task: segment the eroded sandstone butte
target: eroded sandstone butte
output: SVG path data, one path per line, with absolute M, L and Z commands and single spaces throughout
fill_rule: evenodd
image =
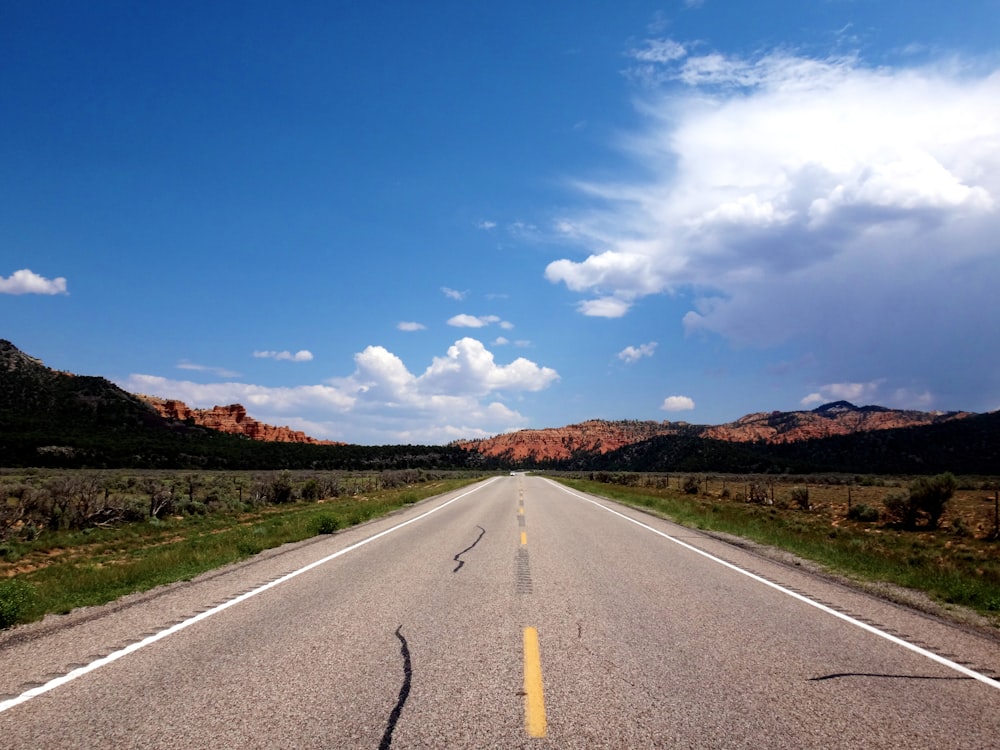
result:
M 140 394 L 140 398 L 145 399 L 163 418 L 184 422 L 191 422 L 196 425 L 226 433 L 242 435 L 254 440 L 271 442 L 302 443 L 322 445 L 343 445 L 332 441 L 317 440 L 300 431 L 294 430 L 286 426 L 274 426 L 262 423 L 249 416 L 242 404 L 233 404 L 226 406 L 215 406 L 211 409 L 198 409 L 189 407 L 182 401 L 155 397 Z

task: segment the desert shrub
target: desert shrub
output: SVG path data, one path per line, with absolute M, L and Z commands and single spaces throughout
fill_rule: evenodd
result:
M 317 535 L 324 534 L 332 534 L 339 528 L 339 522 L 337 518 L 331 514 L 325 514 L 316 518 L 314 524 L 315 532 Z
M 909 494 L 894 492 L 886 496 L 883 501 L 885 517 L 888 522 L 899 525 L 905 528 L 915 528 L 919 514 L 915 506 L 910 500 Z
M 954 494 L 957 487 L 957 479 L 950 473 L 943 473 L 930 478 L 922 477 L 914 481 L 910 486 L 910 499 L 920 513 L 926 514 L 928 521 L 928 526 L 933 529 L 937 528 L 948 502 Z
M 880 514 L 878 509 L 866 503 L 860 503 L 852 505 L 847 514 L 849 519 L 864 522 L 873 522 L 879 520 Z
M 315 478 L 311 478 L 305 482 L 301 489 L 301 495 L 304 500 L 313 501 L 317 500 L 321 497 L 322 489 L 320 483 Z
M 35 591 L 33 586 L 27 582 L 20 579 L 12 578 L 0 582 L 0 628 L 8 628 L 23 619 L 34 602 L 35 596 Z
M 971 531 L 965 521 L 960 517 L 955 517 L 951 523 L 952 533 L 958 537 L 967 537 L 971 535 Z
M 724 487 L 721 492 L 720 495 L 721 498 L 726 499 L 731 497 L 731 493 L 728 487 Z
M 268 489 L 268 496 L 271 503 L 280 504 L 287 503 L 291 501 L 293 497 L 293 489 L 290 471 L 283 471 L 273 478 Z
M 807 487 L 793 487 L 790 494 L 791 498 L 791 501 L 801 509 L 808 510 L 811 508 L 809 497 L 809 491 Z
M 700 481 L 695 476 L 687 476 L 683 483 L 683 492 L 691 495 L 698 494 L 700 487 Z

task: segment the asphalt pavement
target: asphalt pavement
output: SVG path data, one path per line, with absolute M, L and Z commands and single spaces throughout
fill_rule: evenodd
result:
M 996 748 L 1000 741 L 1000 641 L 891 603 L 693 530 L 571 490 L 538 476 L 497 477 L 420 503 L 364 525 L 263 553 L 250 561 L 101 607 L 84 609 L 0 634 L 0 748 Z

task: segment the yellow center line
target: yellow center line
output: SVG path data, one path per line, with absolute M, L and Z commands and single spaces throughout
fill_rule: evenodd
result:
M 518 511 L 518 515 L 524 515 L 524 510 L 523 508 L 519 508 Z
M 526 545 L 527 543 L 526 532 L 521 532 L 521 545 Z
M 536 628 L 532 627 L 525 627 L 523 633 L 524 668 L 525 718 L 526 729 L 530 737 L 542 738 L 546 736 L 547 726 L 544 699 L 538 635 Z

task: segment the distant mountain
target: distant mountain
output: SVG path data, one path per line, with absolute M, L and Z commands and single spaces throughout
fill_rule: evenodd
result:
M 835 436 L 936 424 L 973 416 L 967 412 L 932 413 L 871 406 L 858 407 L 846 401 L 836 401 L 809 411 L 754 413 L 724 425 L 692 425 L 685 422 L 625 421 L 594 420 L 559 428 L 523 430 L 480 440 L 458 441 L 455 445 L 485 456 L 513 461 L 560 461 L 592 455 L 601 455 L 658 437 L 699 438 L 731 443 L 757 443 L 772 444 L 793 443 Z

